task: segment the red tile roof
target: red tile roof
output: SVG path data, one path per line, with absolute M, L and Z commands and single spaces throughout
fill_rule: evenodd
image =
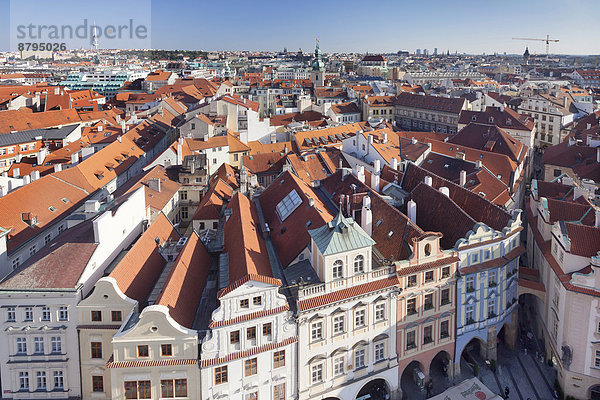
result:
M 192 328 L 197 310 L 210 269 L 211 260 L 209 254 L 195 232 L 194 231 L 188 239 L 184 247 L 179 254 L 155 304 L 163 305 L 168 307 L 170 316 L 181 325 L 188 328 Z
M 112 271 L 109 276 L 115 279 L 119 288 L 126 296 L 139 302 L 143 302 L 149 295 L 166 264 L 166 260 L 159 252 L 160 246 L 164 245 L 166 241 L 179 241 L 179 235 L 164 214 L 160 213 L 156 219 L 140 237 Z
M 301 312 L 346 300 L 354 297 L 361 296 L 387 289 L 393 286 L 398 286 L 400 283 L 398 277 L 394 275 L 394 276 L 376 280 L 363 284 L 318 296 L 298 301 L 298 307 Z
M 224 326 L 236 324 L 240 322 L 243 322 L 279 313 L 284 312 L 289 310 L 289 304 L 286 303 L 284 306 L 280 306 L 275 308 L 269 309 L 264 310 L 242 315 L 229 320 L 211 321 L 209 325 L 210 329 L 216 328 Z
M 586 257 L 591 257 L 596 256 L 600 250 L 600 228 L 567 222 L 565 225 L 571 244 L 570 254 Z

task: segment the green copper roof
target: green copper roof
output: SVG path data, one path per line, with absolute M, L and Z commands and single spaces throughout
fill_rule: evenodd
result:
M 345 218 L 340 212 L 332 221 L 318 228 L 308 231 L 311 237 L 323 255 L 330 255 L 362 248 L 374 245 L 375 243 L 359 225 L 351 218 Z

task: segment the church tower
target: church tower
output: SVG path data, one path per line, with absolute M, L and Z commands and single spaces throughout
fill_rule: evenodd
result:
M 311 77 L 311 81 L 314 87 L 324 86 L 325 68 L 320 48 L 318 39 L 317 39 L 315 52 L 315 56 L 312 64 Z
M 528 50 L 528 47 L 526 47 L 526 49 L 523 55 L 524 60 L 526 65 L 530 64 L 529 63 L 529 60 L 530 54 Z

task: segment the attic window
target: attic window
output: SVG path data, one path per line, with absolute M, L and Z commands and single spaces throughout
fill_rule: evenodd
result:
M 63 198 L 61 199 L 64 204 L 65 202 L 65 204 L 69 202 L 69 200 L 67 198 Z
M 492 117 L 490 117 L 489 120 L 490 123 L 494 123 L 494 118 Z
M 56 210 L 57 209 L 53 206 L 51 206 L 47 208 L 52 212 L 55 212 Z
M 312 222 L 310 219 L 309 221 L 307 221 L 305 225 L 307 228 L 311 226 Z
M 98 172 L 94 174 L 99 180 L 103 179 L 104 175 L 102 174 L 104 173 Z
M 291 189 L 293 190 L 287 195 L 278 203 L 276 207 L 276 211 L 281 221 L 283 221 L 288 218 L 291 213 L 302 203 L 301 199 L 295 189 Z
M 388 238 L 391 238 L 393 236 L 394 232 L 393 230 L 388 233 Z
M 476 121 L 476 117 L 474 114 L 472 117 L 472 121 Z
M 380 226 L 383 220 L 381 219 L 377 221 L 376 225 L 377 227 Z

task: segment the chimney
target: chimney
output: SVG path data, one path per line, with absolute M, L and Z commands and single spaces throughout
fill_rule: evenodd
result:
M 99 211 L 100 207 L 100 202 L 97 200 L 87 200 L 84 204 L 84 212 L 87 213 L 95 213 Z
M 373 173 L 375 174 L 379 174 L 381 167 L 381 163 L 379 159 L 375 159 L 373 163 L 374 169 Z
M 358 166 L 357 169 L 357 179 L 364 184 L 365 180 L 364 166 Z
M 40 179 L 40 172 L 37 170 L 33 170 L 35 171 L 32 171 L 30 175 L 31 175 L 31 181 L 35 181 L 39 179 Z
M 77 153 L 71 155 L 71 163 L 73 167 L 79 163 L 79 154 Z
M 13 171 L 13 178 L 19 178 L 20 176 L 20 169 L 18 168 L 14 168 Z
M 570 139 L 569 140 L 568 145 L 569 147 L 575 144 L 576 142 L 575 138 L 572 136 L 568 138 Z
M 432 177 L 428 176 L 426 176 L 424 180 L 424 183 L 429 186 L 432 186 Z
M 120 144 L 122 142 L 122 138 L 121 135 L 119 135 L 117 136 L 117 140 Z
M 417 139 L 413 137 L 411 138 L 411 142 L 414 146 L 414 144 L 417 144 Z
M 153 190 L 159 192 L 161 191 L 161 180 L 158 178 L 152 178 L 148 180 L 148 187 Z
M 600 228 L 600 209 L 596 209 L 595 212 L 595 226 L 596 228 Z
M 398 168 L 398 160 L 394 157 L 392 157 L 391 160 L 390 165 L 391 163 L 391 168 L 395 170 L 399 169 Z
M 123 134 L 126 132 L 126 124 L 124 120 L 122 121 L 121 122 L 121 130 Z
M 55 95 L 59 95 L 60 93 L 60 89 L 58 86 L 54 88 L 54 93 Z
M 597 163 L 600 163 L 600 146 L 596 148 L 597 150 Z
M 368 134 L 368 142 L 371 146 L 373 143 L 374 139 L 372 134 Z
M 372 236 L 372 219 L 371 202 L 369 196 L 365 196 L 363 199 L 363 204 L 361 212 L 361 226 L 364 231 L 370 236 Z
M 409 200 L 407 204 L 407 211 L 408 217 L 412 222 L 416 224 L 416 210 L 417 212 L 416 206 L 417 208 L 416 202 L 412 201 L 414 200 Z
M 457 152 L 456 154 L 456 158 L 461 160 L 465 160 L 465 153 L 463 152 Z
M 99 132 L 102 132 L 103 130 L 103 126 L 101 125 L 100 124 L 97 128 L 98 133 Z
M 450 197 L 449 190 L 449 188 L 444 186 L 445 187 L 441 187 L 440 186 L 439 191 L 447 197 Z
M 314 198 L 310 197 L 309 200 L 309 206 L 312 207 L 314 206 Z
M 565 95 L 563 98 L 563 104 L 564 108 L 567 108 L 568 106 L 568 96 Z
M 387 138 L 387 134 L 388 133 L 384 132 L 382 134 L 382 143 L 386 144 L 387 142 L 388 136 Z
M 36 161 L 37 165 L 43 165 L 47 152 L 46 148 L 43 148 L 39 150 L 36 155 Z
M 476 163 L 476 168 L 479 169 L 482 167 L 482 164 L 480 160 L 477 160 Z
M 55 164 L 54 167 L 54 172 L 58 172 L 62 171 L 62 164 Z
M 586 128 L 587 130 L 591 129 L 591 123 L 587 123 L 587 127 Z
M 180 140 L 177 145 L 177 151 L 176 158 L 177 156 L 177 161 L 176 165 L 182 165 L 183 163 L 182 144 Z
M 0 198 L 6 195 L 8 191 L 7 190 L 4 186 L 0 186 Z
M 23 185 L 26 185 L 30 183 L 31 181 L 31 179 L 29 175 L 25 175 L 24 177 L 23 175 Z
M 379 175 L 372 174 L 371 177 L 371 188 L 377 192 L 379 192 L 380 180 L 380 179 Z
M 466 184 L 466 175 L 467 175 L 465 170 L 461 170 L 460 173 L 460 179 L 459 184 L 464 187 Z

